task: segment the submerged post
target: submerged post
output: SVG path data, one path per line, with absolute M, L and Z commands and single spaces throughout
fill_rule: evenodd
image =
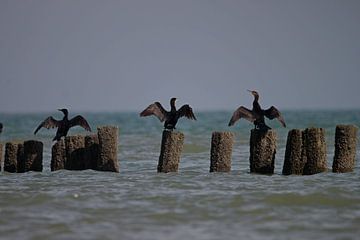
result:
M 307 159 L 302 157 L 303 145 L 302 131 L 297 129 L 293 129 L 288 132 L 287 142 L 286 147 L 284 163 L 282 173 L 284 175 L 289 175 L 294 174 L 301 175 L 303 174 L 303 170 Z
M 306 161 L 304 168 L 303 175 L 310 175 L 326 171 L 327 168 L 326 153 L 325 130 L 322 128 L 306 128 L 303 133 L 303 146 L 304 150 L 302 156 L 303 154 L 304 161 Z
M 353 171 L 355 164 L 356 149 L 357 139 L 357 127 L 353 125 L 336 125 L 335 142 L 335 153 L 333 161 L 332 171 L 340 173 L 349 172 Z
M 250 145 L 250 173 L 270 174 L 274 174 L 274 165 L 276 150 L 276 140 L 277 138 L 275 130 L 270 129 L 266 131 L 257 129 L 251 130 Z
M 76 136 L 69 136 L 65 137 L 65 148 L 66 154 L 65 169 L 70 170 L 83 170 L 84 160 L 85 145 L 85 141 L 84 136 L 78 135 L 74 135 Z
M 212 135 L 211 149 L 210 164 L 210 172 L 229 172 L 231 169 L 231 161 L 232 149 L 234 141 L 234 134 L 230 132 L 213 132 Z
M 39 171 L 41 172 L 43 168 L 42 159 L 43 161 L 43 143 L 39 141 L 31 140 L 24 142 L 24 153 L 25 171 Z
M 162 135 L 161 152 L 159 157 L 158 168 L 157 167 L 158 172 L 177 172 L 178 170 L 180 159 L 181 153 L 183 148 L 184 138 L 184 134 L 180 132 L 176 132 L 165 130 L 164 130 Z
M 106 171 L 119 172 L 119 165 L 117 157 L 118 139 L 118 127 L 112 126 L 105 126 L 103 127 L 99 127 L 98 130 L 99 152 L 99 156 L 97 162 L 97 170 L 102 171 Z
M 58 141 L 52 146 L 51 169 L 51 171 L 55 171 L 63 169 L 65 169 L 66 157 L 65 141 L 66 140 L 62 139 Z

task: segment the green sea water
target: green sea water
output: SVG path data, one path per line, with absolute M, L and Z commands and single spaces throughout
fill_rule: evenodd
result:
M 93 131 L 100 125 L 115 125 L 119 127 L 119 146 L 118 157 L 120 164 L 120 173 L 98 172 L 90 170 L 50 172 L 51 140 L 56 131 L 43 129 L 34 137 L 33 132 L 37 125 L 52 113 L 22 114 L 0 114 L 0 121 L 4 123 L 4 131 L 0 137 L 1 142 L 35 139 L 44 142 L 44 172 L 29 172 L 20 174 L 0 173 L 0 239 L 186 239 L 357 239 L 360 234 L 360 184 L 359 145 L 357 152 L 355 172 L 337 175 L 330 171 L 310 176 L 281 176 L 288 130 L 295 128 L 322 127 L 326 130 L 328 168 L 331 168 L 334 151 L 334 138 L 336 124 L 351 124 L 360 125 L 360 111 L 348 111 L 287 111 L 283 112 L 288 128 L 282 128 L 277 121 L 267 121 L 269 125 L 277 131 L 277 152 L 275 162 L 275 174 L 269 175 L 249 174 L 249 134 L 252 127 L 248 122 L 241 120 L 233 128 L 226 127 L 232 112 L 201 112 L 196 114 L 198 121 L 180 120 L 177 129 L 185 134 L 185 143 L 178 173 L 160 174 L 156 172 L 161 140 L 162 124 L 154 117 L 140 118 L 137 113 L 80 113 L 88 119 Z M 211 135 L 212 131 L 231 131 L 236 134 L 232 158 L 232 171 L 228 173 L 209 173 Z M 86 134 L 81 128 L 73 128 L 69 134 Z M 54 118 L 62 118 L 61 114 L 53 113 Z

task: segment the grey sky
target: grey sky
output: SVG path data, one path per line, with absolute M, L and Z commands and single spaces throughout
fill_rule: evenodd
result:
M 255 1 L 225 0 L 177 0 L 110 1 L 72 0 L 51 1 L 45 0 L 0 0 L 0 111 L 51 111 L 64 106 L 75 110 L 94 111 L 129 110 L 140 111 L 150 103 L 159 100 L 167 107 L 170 96 L 178 97 L 178 104 L 188 103 L 196 110 L 234 109 L 240 105 L 251 106 L 252 97 L 245 89 L 257 89 L 260 93 L 263 106 L 276 105 L 281 109 L 298 108 L 360 108 L 360 1 L 312 0 Z

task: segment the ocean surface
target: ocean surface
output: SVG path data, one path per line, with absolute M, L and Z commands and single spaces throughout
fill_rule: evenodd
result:
M 242 119 L 233 128 L 226 127 L 232 112 L 204 112 L 196 113 L 198 121 L 180 120 L 177 129 L 185 134 L 185 143 L 178 173 L 165 174 L 156 172 L 161 143 L 162 125 L 155 117 L 140 118 L 137 113 L 80 113 L 88 119 L 93 130 L 102 125 L 117 125 L 119 129 L 119 146 L 118 157 L 120 164 L 120 173 L 98 172 L 90 170 L 50 172 L 51 140 L 56 131 L 43 129 L 34 137 L 33 132 L 37 125 L 48 116 L 52 115 L 56 118 L 62 118 L 61 112 L 29 114 L 0 114 L 0 122 L 4 122 L 4 131 L 0 137 L 1 142 L 34 139 L 44 141 L 44 172 L 10 173 L 0 172 L 0 239 L 140 239 L 159 240 L 210 239 L 325 239 L 360 239 L 360 148 L 358 144 L 356 169 L 353 173 L 335 174 L 330 171 L 312 176 L 285 176 L 281 175 L 284 158 L 287 132 L 293 128 L 321 127 L 326 129 L 328 169 L 331 169 L 334 152 L 334 142 L 335 126 L 339 124 L 351 124 L 360 125 L 360 111 L 283 111 L 288 127 L 283 129 L 275 119 L 267 124 L 276 129 L 278 136 L 274 175 L 249 174 L 249 133 L 252 125 Z M 232 171 L 228 173 L 209 173 L 211 135 L 213 131 L 231 131 L 237 134 L 232 157 Z M 80 127 L 72 129 L 69 134 L 87 134 Z

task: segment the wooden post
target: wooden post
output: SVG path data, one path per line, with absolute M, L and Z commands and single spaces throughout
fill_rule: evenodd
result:
M 307 159 L 302 161 L 306 161 L 304 168 L 303 175 L 310 175 L 326 171 L 327 168 L 326 153 L 325 130 L 322 128 L 307 128 L 303 133 L 303 140 L 304 146 L 303 157 Z
M 74 135 L 76 136 L 69 136 L 65 137 L 65 148 L 66 154 L 65 169 L 70 170 L 83 170 L 84 168 L 85 144 L 85 140 L 84 136 L 78 135 Z
M 41 172 L 43 168 L 42 159 L 43 161 L 43 143 L 39 141 L 31 140 L 24 142 L 24 155 L 25 167 L 25 171 L 39 171 Z
M 99 157 L 97 163 L 97 170 L 102 171 L 106 171 L 119 172 L 119 165 L 117 157 L 118 139 L 118 127 L 112 126 L 105 126 L 103 127 L 99 127 L 98 130 L 99 152 Z
M 266 131 L 262 130 L 255 129 L 251 130 L 250 145 L 250 173 L 270 174 L 274 174 L 274 165 L 276 150 L 276 132 L 271 129 Z
M 293 174 L 302 175 L 303 173 L 306 158 L 302 158 L 303 144 L 302 131 L 297 129 L 293 129 L 288 132 L 287 142 L 286 147 L 284 163 L 282 173 L 284 175 L 289 175 Z
M 4 168 L 4 171 L 13 173 L 17 172 L 17 168 L 18 162 L 17 163 L 18 155 L 18 143 L 11 142 L 7 142 L 5 146 Z
M 66 158 L 66 154 L 65 141 L 66 140 L 62 139 L 58 141 L 52 146 L 51 169 L 51 171 L 55 171 L 63 169 L 65 169 Z
M 357 127 L 353 125 L 336 125 L 335 142 L 335 153 L 333 161 L 332 171 L 340 173 L 349 172 L 353 171 L 355 164 L 356 149 L 357 141 Z
M 90 135 L 85 137 L 85 159 L 84 157 L 85 163 L 85 169 L 90 169 L 97 170 L 97 164 L 99 157 L 99 140 L 97 135 Z
M 23 143 L 19 143 L 18 146 L 17 164 L 17 172 L 20 173 L 24 173 L 26 170 L 25 164 L 24 149 L 24 145 Z
M 211 149 L 210 164 L 210 172 L 227 172 L 231 171 L 231 163 L 232 149 L 234 141 L 234 134 L 230 132 L 213 132 L 212 135 Z
M 161 152 L 159 157 L 158 168 L 157 167 L 158 172 L 177 172 L 178 170 L 181 153 L 183 148 L 184 138 L 184 134 L 180 132 L 176 132 L 165 130 L 164 130 L 162 135 Z

